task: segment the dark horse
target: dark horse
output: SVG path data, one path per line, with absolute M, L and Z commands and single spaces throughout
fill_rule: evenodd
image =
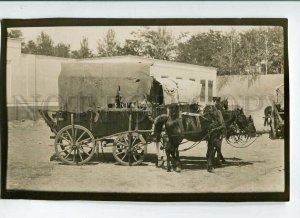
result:
M 240 133 L 246 134 L 250 137 L 252 137 L 256 136 L 256 129 L 254 125 L 254 122 L 251 116 L 251 114 L 248 118 L 244 113 L 243 108 L 236 107 L 235 109 L 231 110 L 229 110 L 228 101 L 227 97 L 221 101 L 221 97 L 220 99 L 219 97 L 215 99 L 215 105 L 218 110 L 220 110 L 223 116 L 226 128 L 226 139 L 228 139 L 233 135 L 237 134 L 236 130 Z M 221 165 L 220 160 L 220 158 L 224 164 L 225 160 L 223 156 L 221 151 L 221 147 L 216 147 L 217 157 L 217 164 Z M 208 107 L 212 107 L 210 106 L 205 106 Z
M 264 110 L 264 126 L 271 126 L 271 120 L 272 110 L 272 106 L 267 106 Z
M 170 171 L 171 169 L 170 160 L 170 156 L 172 156 L 174 160 L 177 172 L 181 172 L 181 165 L 178 148 L 184 139 L 195 142 L 207 141 L 207 168 L 208 172 L 213 172 L 212 160 L 215 153 L 215 147 L 219 147 L 225 134 L 225 126 L 223 118 L 221 112 L 214 107 L 213 107 L 201 116 L 197 114 L 192 115 L 184 114 L 180 114 L 179 105 L 172 105 L 168 107 L 168 115 L 160 115 L 155 121 L 154 131 L 156 135 L 157 139 L 157 152 L 159 153 L 159 143 L 162 131 L 164 125 L 165 127 L 166 135 L 163 136 L 164 146 L 166 152 L 167 160 L 167 170 Z
M 158 143 L 160 140 L 161 133 L 164 125 L 166 130 L 166 135 L 163 136 L 163 140 L 167 157 L 167 164 L 168 172 L 170 169 L 170 156 L 172 156 L 175 162 L 176 167 L 176 171 L 181 171 L 181 166 L 178 148 L 184 138 L 185 139 L 195 142 L 203 141 L 204 140 L 208 142 L 207 155 L 207 168 L 209 172 L 213 172 L 212 161 L 217 153 L 216 164 L 221 165 L 220 159 L 224 164 L 225 160 L 221 151 L 222 140 L 224 135 L 227 138 L 236 133 L 233 129 L 237 126 L 240 130 L 252 137 L 256 136 L 256 131 L 253 120 L 251 116 L 247 118 L 242 108 L 237 108 L 233 110 L 228 110 L 228 102 L 226 98 L 225 100 L 216 102 L 216 105 L 207 105 L 204 109 L 203 115 L 193 113 L 193 115 L 187 114 L 182 114 L 180 117 L 178 106 L 175 105 L 169 108 L 169 115 L 162 115 L 157 118 L 155 122 L 155 130 L 157 137 L 157 153 L 159 153 L 159 147 Z M 197 110 L 193 111 L 197 113 Z

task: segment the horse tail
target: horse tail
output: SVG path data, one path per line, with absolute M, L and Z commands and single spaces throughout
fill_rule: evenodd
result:
M 163 114 L 161 115 L 160 115 L 154 119 L 154 134 L 159 137 L 160 137 L 161 133 L 163 130 L 164 125 L 166 122 L 168 118 L 168 115 L 167 114 Z
M 162 138 L 161 134 L 163 130 L 165 124 L 168 118 L 168 116 L 167 114 L 164 114 L 160 115 L 154 119 L 153 127 L 154 133 L 153 131 L 155 138 L 156 136 L 156 156 L 157 154 L 156 167 L 160 166 L 159 165 L 159 161 L 160 161 L 162 157 L 160 153 L 160 146 L 161 136 Z

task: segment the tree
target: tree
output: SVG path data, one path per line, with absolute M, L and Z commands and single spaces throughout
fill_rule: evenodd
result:
M 122 55 L 129 55 L 140 56 L 144 56 L 145 54 L 143 47 L 143 42 L 140 42 L 142 41 L 136 39 L 132 40 L 131 39 L 127 39 L 125 42 L 125 45 L 122 47 L 121 52 Z
M 122 49 L 122 54 L 126 55 L 127 54 L 142 56 L 150 57 L 152 58 L 166 60 L 170 60 L 174 59 L 175 55 L 176 48 L 175 44 L 175 40 L 171 32 L 165 27 L 160 27 L 156 30 L 152 30 L 148 27 L 144 27 L 144 29 L 139 29 L 138 31 L 130 33 L 134 39 L 126 40 L 124 47 Z
M 283 34 L 283 28 L 281 27 L 273 27 L 267 29 L 266 36 L 268 39 L 268 57 L 269 61 L 268 70 L 269 71 L 265 73 L 271 74 L 278 73 L 283 73 L 284 71 L 284 53 Z
M 54 52 L 53 42 L 50 36 L 49 35 L 42 31 L 40 35 L 37 38 L 37 54 L 41 55 L 45 55 L 52 56 Z
M 98 52 L 98 56 L 103 57 L 113 56 L 120 55 L 121 53 L 121 49 L 119 45 L 116 40 L 115 35 L 116 35 L 114 30 L 110 29 L 109 29 L 106 34 L 103 41 L 101 40 L 98 41 L 98 46 L 97 48 Z
M 92 51 L 89 49 L 88 40 L 86 37 L 83 37 L 82 41 L 80 43 L 80 49 L 75 51 L 72 51 L 72 57 L 75 58 L 79 58 L 77 59 L 84 58 L 89 58 L 93 57 Z
M 13 29 L 8 32 L 8 37 L 11 38 L 21 38 L 23 35 L 21 31 L 22 30 L 15 29 Z
M 222 50 L 224 38 L 219 31 L 214 31 L 210 30 L 209 32 L 201 33 L 191 36 L 191 38 L 185 42 L 178 43 L 177 53 L 178 53 L 176 60 L 180 62 L 195 64 L 206 66 L 211 66 L 218 67 L 218 63 L 216 58 L 214 58 L 214 55 Z
M 60 57 L 64 57 L 66 58 L 70 57 L 70 46 L 69 44 L 59 43 L 54 47 L 54 56 Z
M 37 46 L 34 41 L 31 40 L 27 42 L 27 45 L 26 43 L 22 43 L 21 52 L 27 54 L 37 54 Z
M 272 73 L 278 73 L 283 72 L 283 35 L 282 28 L 278 27 L 262 27 L 258 29 L 254 28 L 243 32 L 236 33 L 234 30 L 228 33 L 223 33 L 216 31 L 212 31 L 192 35 L 188 40 L 179 43 L 177 48 L 178 52 L 176 60 L 180 62 L 217 67 L 219 75 L 231 75 L 235 74 L 244 75 L 258 75 L 263 73 L 267 74 Z

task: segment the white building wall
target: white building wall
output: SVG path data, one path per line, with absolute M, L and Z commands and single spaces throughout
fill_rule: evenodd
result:
M 16 87 L 13 83 L 18 80 L 19 80 L 20 73 L 21 59 L 21 39 L 9 39 L 7 42 L 7 65 L 6 63 L 7 74 L 6 79 L 7 77 L 7 98 L 10 99 L 16 94 L 14 93 L 20 93 L 24 92 L 24 87 L 20 85 Z

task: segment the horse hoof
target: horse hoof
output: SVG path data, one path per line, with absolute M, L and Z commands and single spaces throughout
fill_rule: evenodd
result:
M 56 155 L 55 154 L 50 157 L 50 161 L 52 161 L 56 160 Z
M 217 162 L 215 165 L 218 167 L 222 167 L 222 162 Z
M 171 172 L 171 169 L 167 169 L 167 172 Z
M 214 173 L 214 171 L 213 167 L 210 167 L 206 170 L 210 173 Z
M 177 173 L 181 172 L 181 168 L 180 167 L 176 167 L 176 172 L 179 172 Z

